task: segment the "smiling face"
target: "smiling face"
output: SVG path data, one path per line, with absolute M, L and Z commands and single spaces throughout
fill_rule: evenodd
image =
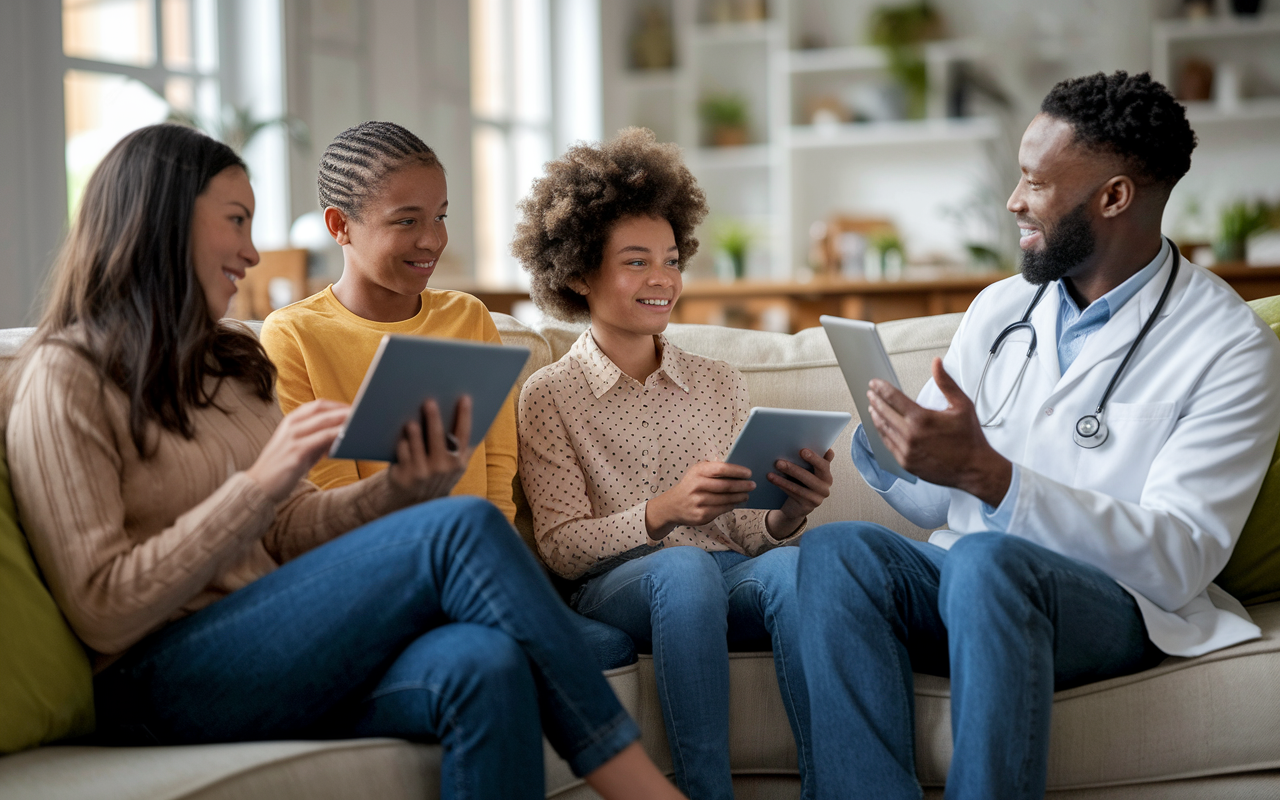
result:
M 1020 246 L 1024 253 L 1023 272 L 1029 282 L 1042 283 L 1070 275 L 1093 254 L 1096 242 L 1093 225 L 1097 203 L 1091 202 L 1106 180 L 1112 166 L 1109 159 L 1101 158 L 1075 143 L 1075 131 L 1069 123 L 1040 113 L 1034 118 L 1023 137 L 1019 152 L 1021 178 L 1007 204 L 1008 210 L 1015 214 L 1020 233 Z
M 231 298 L 237 291 L 236 282 L 245 276 L 247 270 L 258 263 L 260 257 L 251 240 L 251 224 L 254 208 L 254 195 L 246 172 L 238 165 L 223 170 L 212 178 L 204 191 L 196 198 L 192 222 L 191 255 L 197 279 L 203 291 L 211 318 L 216 321 L 226 314 Z
M 343 246 L 345 262 L 342 284 L 348 283 L 364 301 L 390 308 L 399 304 L 416 310 L 419 295 L 425 290 L 448 240 L 445 222 L 448 205 L 447 184 L 444 172 L 439 166 L 411 163 L 393 171 L 384 178 L 376 193 L 364 201 L 359 210 L 359 219 L 349 217 L 336 208 L 325 209 L 326 222 L 336 241 Z M 383 313 L 368 313 L 352 308 L 358 313 L 369 318 L 381 318 Z
M 650 337 L 665 330 L 673 307 L 682 290 L 682 276 L 679 266 L 679 253 L 672 227 L 666 219 L 641 216 L 623 217 L 614 224 L 604 245 L 601 269 L 586 279 L 585 288 L 593 328 L 608 335 L 627 337 Z

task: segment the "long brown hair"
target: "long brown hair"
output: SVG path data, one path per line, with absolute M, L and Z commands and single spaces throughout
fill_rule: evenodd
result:
M 147 432 L 152 422 L 189 439 L 195 434 L 190 411 L 211 406 L 224 379 L 243 379 L 264 401 L 272 401 L 275 369 L 257 339 L 242 325 L 216 322 L 210 318 L 206 298 L 194 271 L 191 249 L 194 204 L 214 176 L 231 167 L 245 168 L 245 164 L 229 147 L 191 128 L 172 124 L 148 126 L 129 134 L 110 151 L 88 181 L 76 219 L 56 261 L 49 296 L 41 321 L 5 378 L 5 410 L 23 367 L 35 349 L 48 342 L 73 348 L 94 364 L 103 376 L 130 397 L 130 435 L 140 454 L 150 455 Z

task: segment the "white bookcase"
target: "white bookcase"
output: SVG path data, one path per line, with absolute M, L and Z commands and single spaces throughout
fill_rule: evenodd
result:
M 1230 65 L 1236 76 L 1236 90 L 1212 100 L 1187 103 L 1188 119 L 1195 125 L 1201 123 L 1228 123 L 1238 121 L 1280 120 L 1280 13 L 1252 17 L 1224 15 L 1198 20 L 1171 20 L 1158 22 L 1153 29 L 1153 77 L 1171 87 L 1175 86 L 1184 63 L 1191 57 L 1215 65 L 1215 82 L 1221 83 L 1224 65 Z
M 713 215 L 709 224 L 727 216 L 748 222 L 757 233 L 757 244 L 748 260 L 748 277 L 790 280 L 806 262 L 809 225 L 838 211 L 893 217 L 911 254 L 913 242 L 925 242 L 920 251 L 945 251 L 936 219 L 938 204 L 963 204 L 975 184 L 991 180 L 991 145 L 1006 135 L 993 116 L 948 117 L 946 88 L 954 65 L 983 59 L 981 44 L 968 40 L 941 41 L 925 46 L 930 89 L 925 119 L 835 123 L 813 126 L 806 117 L 806 104 L 814 97 L 887 82 L 886 57 L 879 48 L 858 44 L 862 32 L 853 24 L 831 34 L 828 47 L 802 49 L 802 20 L 812 4 L 831 6 L 834 0 L 770 0 L 764 22 L 706 22 L 711 3 L 698 0 L 614 0 L 602 4 L 604 134 L 632 125 L 652 128 L 660 140 L 680 143 L 690 167 L 708 196 Z M 733 92 L 746 99 L 749 110 L 749 144 L 737 147 L 710 147 L 698 113 L 699 101 L 710 92 Z M 659 5 L 674 28 L 675 66 L 670 70 L 640 71 L 631 68 L 631 40 L 642 8 Z M 703 231 L 703 253 L 713 250 L 708 231 Z

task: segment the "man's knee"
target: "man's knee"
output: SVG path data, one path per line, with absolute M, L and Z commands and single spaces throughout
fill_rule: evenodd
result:
M 1037 545 L 1015 536 L 1001 533 L 976 533 L 960 537 L 951 548 L 944 562 L 939 590 L 939 603 L 944 610 L 956 602 L 972 608 L 981 603 L 996 603 L 1021 602 L 1032 597 L 1038 586 L 1036 564 L 1039 549 Z
M 799 549 L 797 568 L 797 580 L 801 589 L 831 580 L 840 581 L 859 578 L 870 572 L 882 573 L 890 549 L 899 544 L 900 536 L 892 531 L 876 524 L 861 522 L 837 522 L 820 526 L 804 534 Z

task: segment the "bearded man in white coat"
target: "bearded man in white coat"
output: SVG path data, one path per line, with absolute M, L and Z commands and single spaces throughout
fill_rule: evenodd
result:
M 989 286 L 968 309 L 944 359 L 934 359 L 931 379 L 915 401 L 881 380 L 868 387 L 871 422 L 901 466 L 920 479 L 914 485 L 878 467 L 861 427 L 854 436 L 853 459 L 868 484 L 914 524 L 940 530 L 922 544 L 870 523 L 836 523 L 811 530 L 802 540 L 798 577 L 804 668 L 811 699 L 816 789 L 819 797 L 919 798 L 914 756 L 913 671 L 950 677 L 953 754 L 945 791 L 948 798 L 1041 798 L 1045 790 L 1053 691 L 1148 669 L 1168 655 L 1194 656 L 1260 636 L 1243 607 L 1211 582 L 1227 563 L 1259 489 L 1280 429 L 1280 342 L 1230 288 L 1210 272 L 1183 259 L 1159 227 L 1171 189 L 1187 171 L 1196 140 L 1180 104 L 1149 76 L 1118 73 L 1067 80 L 1052 88 L 1020 143 L 1021 178 L 1008 203 L 1022 233 L 1023 274 Z

